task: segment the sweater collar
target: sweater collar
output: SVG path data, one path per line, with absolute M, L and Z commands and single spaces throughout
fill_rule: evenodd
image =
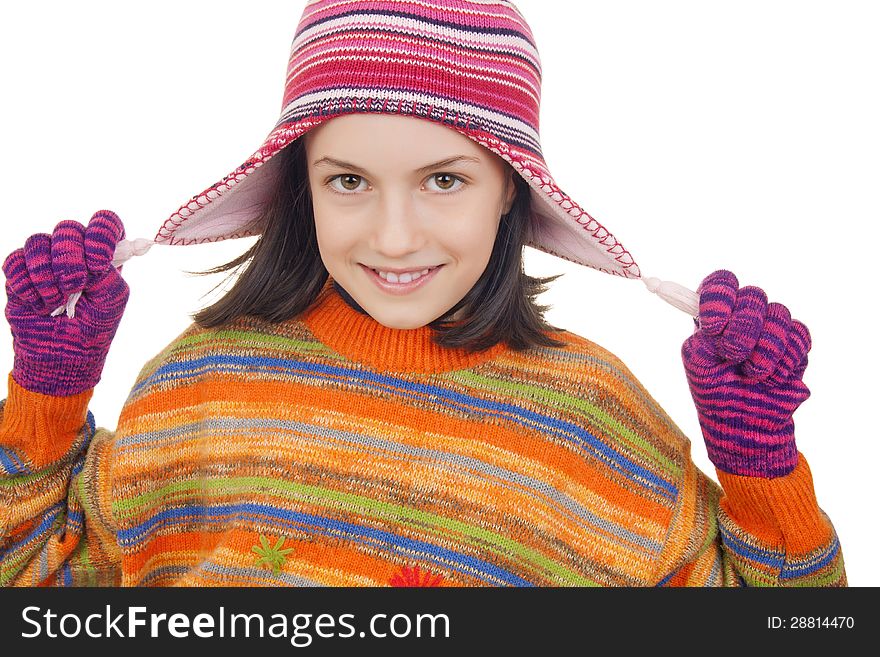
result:
M 412 329 L 393 329 L 381 324 L 364 311 L 345 290 L 330 278 L 312 305 L 303 316 L 304 323 L 319 340 L 344 357 L 361 363 L 379 371 L 390 371 L 416 373 L 434 373 L 469 368 L 493 359 L 509 348 L 503 342 L 481 352 L 469 352 L 465 349 L 442 347 L 432 341 L 434 330 L 428 326 Z

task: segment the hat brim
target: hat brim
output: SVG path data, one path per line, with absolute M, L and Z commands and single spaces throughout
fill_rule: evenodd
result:
M 610 274 L 633 279 L 641 278 L 639 268 L 630 254 L 615 237 L 568 196 L 555 182 L 542 158 L 531 151 L 515 147 L 482 130 L 434 121 L 459 132 L 508 162 L 530 186 L 533 218 L 531 235 L 527 245 L 560 258 Z M 271 158 L 285 147 L 325 122 L 342 114 L 311 116 L 277 126 L 254 154 L 232 172 L 194 197 L 170 216 L 160 228 L 154 240 L 157 244 L 180 245 L 199 244 L 258 235 L 262 229 L 255 223 L 268 199 L 278 170 Z M 423 120 L 434 120 L 413 114 Z

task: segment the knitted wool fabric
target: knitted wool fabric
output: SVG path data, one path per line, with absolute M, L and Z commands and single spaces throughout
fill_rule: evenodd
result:
M 8 299 L 5 314 L 12 330 L 14 355 L 13 378 L 27 390 L 57 396 L 74 395 L 95 387 L 99 380 L 111 343 L 120 323 L 129 295 L 129 287 L 112 263 L 115 246 L 126 234 L 118 215 L 108 210 L 103 210 L 94 214 L 86 227 L 75 221 L 63 221 L 57 224 L 52 234 L 41 233 L 30 236 L 23 247 L 12 252 L 3 263 Z M 82 292 L 73 317 L 50 315 L 69 295 Z
M 736 275 L 720 269 L 704 279 L 700 287 L 700 326 L 681 348 L 689 385 L 710 459 L 716 467 L 730 473 L 749 476 L 776 477 L 786 475 L 796 467 L 798 456 L 795 440 L 793 413 L 811 394 L 802 380 L 811 343 L 809 332 L 804 324 L 792 319 L 789 310 L 780 303 L 768 303 L 767 294 L 760 288 L 749 285 L 740 289 Z
M 791 474 L 770 480 L 717 472 L 724 490 L 693 466 L 689 442 L 620 360 L 592 342 L 567 332 L 554 333 L 566 346 L 513 351 L 502 344 L 474 354 L 433 345 L 430 328 L 393 330 L 352 309 L 329 283 L 305 316 L 275 325 L 247 317 L 224 329 L 206 330 L 192 326 L 142 369 L 127 400 L 115 432 L 97 428 L 87 408 L 91 393 L 58 398 L 25 391 L 10 380 L 10 396 L 0 408 L 0 487 L 3 533 L 0 556 L 0 583 L 19 585 L 226 585 L 465 586 L 595 585 L 830 586 L 847 584 L 842 554 L 831 520 L 818 508 L 807 462 L 802 457 Z

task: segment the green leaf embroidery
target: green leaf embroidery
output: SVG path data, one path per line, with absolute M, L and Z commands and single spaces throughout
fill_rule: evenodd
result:
M 252 546 L 252 551 L 259 555 L 255 561 L 255 565 L 270 569 L 275 575 L 279 574 L 288 554 L 292 552 L 294 548 L 288 548 L 282 549 L 285 539 L 284 537 L 279 537 L 274 547 L 270 547 L 269 539 L 260 534 L 259 539 L 261 546 Z

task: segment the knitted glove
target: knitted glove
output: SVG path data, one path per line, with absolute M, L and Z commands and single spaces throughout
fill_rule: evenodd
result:
M 706 277 L 699 287 L 699 312 L 694 333 L 682 346 L 682 358 L 710 460 L 719 470 L 738 475 L 771 478 L 782 476 L 793 470 L 798 461 L 792 414 L 811 393 L 802 380 L 811 344 L 810 333 L 804 324 L 791 318 L 789 310 L 781 303 L 769 303 L 764 290 L 753 286 L 739 288 L 736 276 L 729 271 L 719 270 Z
M 24 247 L 11 252 L 2 266 L 6 279 L 7 304 L 5 312 L 13 337 L 14 357 L 13 380 L 30 391 L 55 396 L 71 396 L 92 388 L 97 384 L 112 340 L 116 332 L 129 296 L 129 288 L 112 262 L 116 245 L 125 235 L 124 227 L 116 214 L 106 209 L 93 214 L 86 228 L 76 221 L 63 221 L 57 224 L 51 236 L 43 232 L 27 238 Z M 69 294 L 82 291 L 72 318 L 63 313 L 51 317 L 52 312 L 66 303 Z

